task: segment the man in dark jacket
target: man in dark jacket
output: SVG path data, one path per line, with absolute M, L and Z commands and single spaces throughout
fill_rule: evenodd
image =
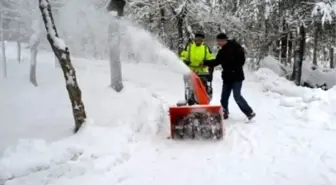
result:
M 204 61 L 203 64 L 210 67 L 214 67 L 218 65 L 222 65 L 222 78 L 223 82 L 221 98 L 221 103 L 223 107 L 224 111 L 224 119 L 228 119 L 229 112 L 228 108 L 229 98 L 232 90 L 233 94 L 235 100 L 242 112 L 246 115 L 249 120 L 253 118 L 256 114 L 254 113 L 252 109 L 241 94 L 242 84 L 245 78 L 244 74 L 243 67 L 245 63 L 245 54 L 244 50 L 240 44 L 233 40 L 228 40 L 227 34 L 221 33 L 217 35 L 217 42 L 221 48 L 218 52 L 216 59 L 211 61 L 209 60 Z

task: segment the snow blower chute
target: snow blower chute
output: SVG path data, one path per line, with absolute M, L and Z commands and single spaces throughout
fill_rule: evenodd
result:
M 181 101 L 177 103 L 177 105 L 169 108 L 170 119 L 171 137 L 173 139 L 198 139 L 217 140 L 223 138 L 223 126 L 222 109 L 220 105 L 210 105 L 210 102 L 212 94 L 212 88 L 207 79 L 207 75 L 202 75 L 191 72 L 187 75 L 184 75 L 185 93 L 185 101 Z

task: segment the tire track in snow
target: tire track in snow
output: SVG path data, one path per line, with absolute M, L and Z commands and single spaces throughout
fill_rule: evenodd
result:
M 239 123 L 231 124 L 229 123 L 235 121 L 231 119 L 231 120 L 228 121 L 224 120 L 225 123 L 226 121 L 226 131 L 227 131 L 226 135 L 226 139 L 231 142 L 229 146 L 231 148 L 229 152 L 232 154 L 234 153 L 238 153 L 242 155 L 243 156 L 247 156 L 255 155 L 256 149 L 257 151 L 257 146 L 255 134 L 253 129 L 249 128 L 248 127 L 249 131 L 248 131 L 243 127 L 250 126 L 243 123 Z

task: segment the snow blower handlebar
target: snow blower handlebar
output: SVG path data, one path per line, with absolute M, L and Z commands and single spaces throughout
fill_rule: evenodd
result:
M 194 72 L 190 72 L 185 78 L 189 78 L 189 79 L 191 83 L 192 89 L 194 93 L 195 97 L 200 105 L 206 105 L 210 103 L 210 97 L 209 97 L 205 87 L 202 81 L 199 76 L 195 73 Z

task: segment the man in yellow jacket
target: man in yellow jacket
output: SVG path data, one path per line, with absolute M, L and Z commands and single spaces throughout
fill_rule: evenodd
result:
M 207 60 L 211 60 L 215 59 L 211 51 L 207 45 L 205 45 L 204 40 L 205 35 L 201 33 L 197 33 L 196 32 L 194 41 L 188 44 L 186 48 L 182 51 L 180 55 L 180 59 L 187 65 L 188 65 L 191 70 L 197 74 L 209 74 L 212 76 L 213 69 L 209 69 L 209 67 L 203 65 L 203 61 Z
M 206 66 L 203 65 L 203 61 L 214 60 L 215 58 L 210 49 L 204 42 L 205 35 L 201 33 L 197 33 L 196 32 L 194 41 L 189 43 L 186 48 L 182 51 L 180 55 L 180 59 L 194 72 L 200 76 L 206 76 L 207 81 L 211 83 L 204 82 L 206 86 L 209 95 L 212 97 L 212 86 L 211 84 L 213 76 L 213 72 L 214 68 Z

